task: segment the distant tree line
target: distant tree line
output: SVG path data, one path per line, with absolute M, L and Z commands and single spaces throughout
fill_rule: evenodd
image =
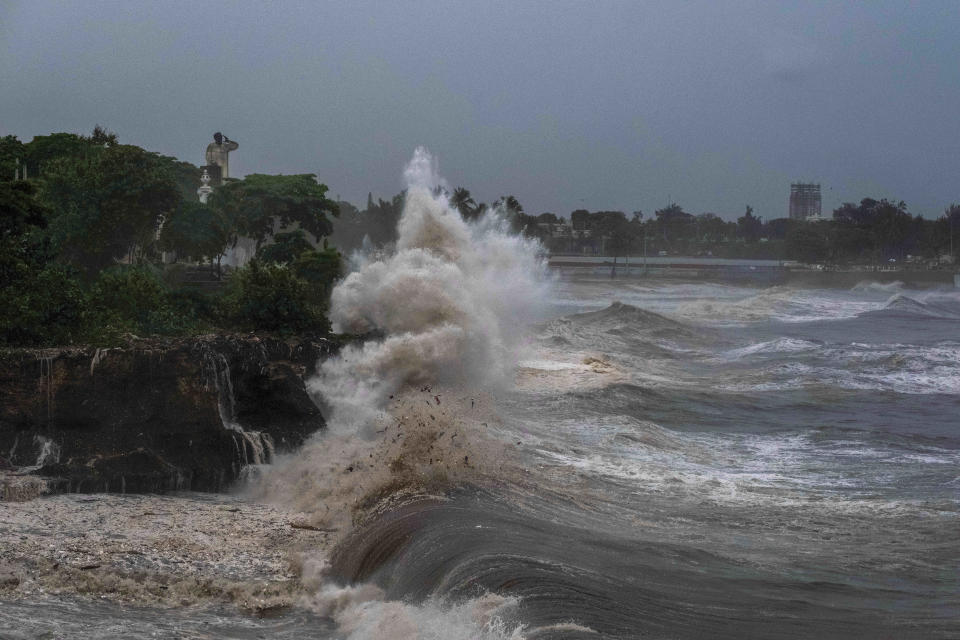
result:
M 604 211 L 573 210 L 567 220 L 552 213 L 529 216 L 521 212 L 514 217 L 519 231 L 538 239 L 554 254 L 653 255 L 659 254 L 735 258 L 779 259 L 831 265 L 876 264 L 914 260 L 929 266 L 952 263 L 959 248 L 956 244 L 960 230 L 960 205 L 951 204 L 942 215 L 933 220 L 910 214 L 904 203 L 865 198 L 859 204 L 847 203 L 834 210 L 832 218 L 818 221 L 802 221 L 780 218 L 764 221 L 748 204 L 743 214 L 734 221 L 727 221 L 714 213 L 690 214 L 674 203 L 656 211 L 646 220 L 642 212 Z

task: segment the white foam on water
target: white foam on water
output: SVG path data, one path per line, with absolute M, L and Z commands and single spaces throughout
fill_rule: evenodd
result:
M 518 640 L 522 638 L 523 625 L 504 621 L 516 615 L 519 603 L 517 599 L 486 593 L 464 601 L 452 602 L 433 597 L 420 604 L 387 600 L 379 587 L 368 583 L 344 586 L 330 582 L 327 577 L 329 566 L 322 557 L 315 556 L 304 559 L 301 581 L 311 592 L 300 600 L 299 604 L 335 621 L 339 632 L 350 640 L 380 640 L 387 638 L 402 640 L 459 640 Z
M 398 640 L 518 640 L 523 638 L 524 625 L 506 623 L 502 615 L 516 611 L 518 601 L 493 595 L 489 595 L 456 604 L 449 604 L 439 600 L 430 600 L 419 605 L 381 599 L 363 589 L 326 587 L 315 597 L 313 601 L 336 600 L 339 606 L 331 611 L 325 604 L 318 607 L 331 613 L 341 633 L 345 633 L 348 640 L 380 640 L 387 638 Z
M 857 299 L 824 291 L 797 289 L 786 287 L 773 287 L 736 299 L 698 299 L 678 305 L 675 312 L 678 318 L 697 321 L 716 326 L 742 326 L 772 320 L 787 323 L 800 323 L 817 321 L 850 319 L 868 311 L 883 308 L 883 301 Z
M 940 464 L 957 464 L 959 452 L 932 448 L 917 457 L 852 441 L 814 443 L 807 434 L 762 435 L 734 434 L 718 437 L 708 434 L 675 433 L 649 423 L 635 422 L 632 429 L 615 419 L 611 425 L 554 424 L 560 430 L 574 429 L 574 433 L 531 444 L 547 470 L 556 469 L 565 480 L 572 471 L 581 476 L 615 483 L 632 493 L 672 496 L 679 499 L 736 506 L 803 509 L 808 512 L 863 514 L 894 517 L 927 512 L 937 507 L 924 500 L 899 497 L 899 479 L 927 458 Z M 615 425 L 617 438 L 589 436 Z M 866 476 L 860 476 L 865 464 L 876 465 Z M 582 446 L 572 447 L 568 443 L 582 439 Z
M 362 260 L 357 269 L 332 291 L 330 316 L 337 330 L 354 333 L 378 331 L 386 335 L 383 339 L 345 348 L 340 358 L 325 361 L 311 387 L 334 409 L 330 427 L 341 432 L 363 432 L 390 395 L 405 385 L 426 384 L 441 381 L 447 385 L 468 384 L 475 389 L 507 383 L 516 363 L 522 329 L 544 308 L 549 281 L 538 243 L 510 233 L 503 212 L 493 211 L 474 223 L 467 223 L 442 195 L 433 190 L 443 182 L 436 174 L 436 163 L 426 150 L 418 147 L 405 173 L 408 189 L 399 225 L 395 252 Z
M 551 360 L 525 360 L 517 363 L 517 367 L 528 369 L 543 371 L 552 371 L 581 370 L 587 367 L 583 364 Z
M 728 360 L 738 360 L 756 354 L 765 354 L 794 353 L 810 351 L 818 349 L 821 345 L 811 341 L 801 339 L 789 338 L 778 338 L 774 340 L 761 342 L 724 352 L 721 357 Z
M 903 282 L 897 281 L 884 283 L 864 280 L 851 288 L 851 291 L 858 292 L 875 292 L 888 293 L 902 290 L 905 286 Z
M 909 394 L 949 394 L 960 393 L 960 343 L 944 342 L 933 345 L 918 345 L 855 343 L 825 346 L 809 343 L 809 350 L 803 350 L 802 341 L 779 339 L 728 352 L 724 356 L 734 356 L 736 360 L 746 355 L 769 353 L 812 353 L 816 359 L 805 362 L 785 362 L 759 370 L 745 380 L 740 380 L 721 385 L 720 389 L 735 392 L 757 392 L 795 390 L 813 386 L 828 386 L 839 389 L 872 390 Z

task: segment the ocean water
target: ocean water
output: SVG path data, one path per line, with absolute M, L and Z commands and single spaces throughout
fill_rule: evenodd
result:
M 216 607 L 168 611 L 75 600 L 4 603 L 2 637 L 171 637 L 198 638 L 271 637 L 365 638 L 391 631 L 391 637 L 658 638 L 954 638 L 960 636 L 960 296 L 956 291 L 756 289 L 697 283 L 570 278 L 556 282 L 541 317 L 525 330 L 513 385 L 497 396 L 497 424 L 487 423 L 489 437 L 510 445 L 511 472 L 396 501 L 357 528 L 333 554 L 318 592 L 328 604 L 321 611 L 307 602 L 275 619 L 257 620 Z
M 960 292 L 863 283 L 850 290 L 756 288 L 710 283 L 566 276 L 560 280 L 543 271 L 537 248 L 509 235 L 494 218 L 469 226 L 432 194 L 436 171 L 426 155 L 407 168 L 410 191 L 396 254 L 356 261 L 354 273 L 334 292 L 332 315 L 342 330 L 380 330 L 385 336 L 326 363 L 310 387 L 331 411 L 330 430 L 269 472 L 252 498 L 286 502 L 343 532 L 336 544 L 302 563 L 304 593 L 291 609 L 269 620 L 255 620 L 223 606 L 162 610 L 76 598 L 2 603 L 0 637 L 373 638 L 960 638 Z
M 506 394 L 495 435 L 514 444 L 527 475 L 457 492 L 445 500 L 409 504 L 366 526 L 340 568 L 350 579 L 378 581 L 390 599 L 420 602 L 439 597 L 465 599 L 482 590 L 514 601 L 510 620 L 524 637 L 762 638 L 947 638 L 960 636 L 960 340 L 960 293 L 953 291 L 890 291 L 866 285 L 852 291 L 771 289 L 583 278 L 558 282 L 551 318 L 534 326 L 529 335 L 529 359 L 520 362 L 516 387 Z M 368 564 L 378 547 L 391 549 L 374 568 Z

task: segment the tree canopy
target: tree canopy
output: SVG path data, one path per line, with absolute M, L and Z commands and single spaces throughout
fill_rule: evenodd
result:
M 58 157 L 47 162 L 40 182 L 42 196 L 52 210 L 48 232 L 56 250 L 63 260 L 87 272 L 94 272 L 110 266 L 116 259 L 131 254 L 135 249 L 145 254 L 151 247 L 160 220 L 174 211 L 181 198 L 173 177 L 158 155 L 127 145 L 111 145 L 73 157 Z
M 327 186 L 317 181 L 315 174 L 281 175 L 250 174 L 242 180 L 230 180 L 214 191 L 210 199 L 210 205 L 219 211 L 236 235 L 251 237 L 260 245 L 277 230 L 296 225 L 314 237 L 316 241 L 332 233 L 333 227 L 330 217 L 339 217 L 338 204 L 326 197 Z
M 177 253 L 179 257 L 200 261 L 219 259 L 223 255 L 231 241 L 231 228 L 219 210 L 195 200 L 182 200 L 174 212 L 164 221 L 159 240 L 160 249 Z

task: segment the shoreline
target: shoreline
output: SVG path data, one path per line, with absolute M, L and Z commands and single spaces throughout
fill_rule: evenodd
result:
M 956 285 L 955 277 L 960 275 L 951 270 L 818 270 L 801 268 L 775 260 L 750 260 L 684 257 L 648 257 L 645 264 L 643 257 L 618 258 L 599 256 L 555 256 L 548 259 L 548 267 L 555 272 L 565 275 L 591 275 L 622 278 L 678 280 L 683 279 L 743 283 L 761 285 L 794 285 L 824 288 L 849 288 L 863 282 L 875 282 L 883 284 L 898 282 L 909 288 L 951 287 Z

